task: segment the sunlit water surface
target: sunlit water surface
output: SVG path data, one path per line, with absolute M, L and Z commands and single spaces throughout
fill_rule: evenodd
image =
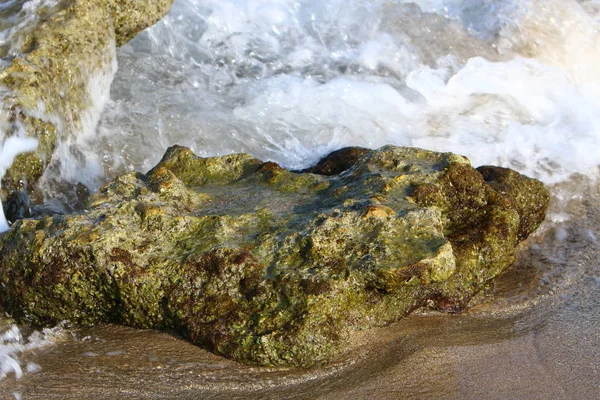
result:
M 9 398 L 273 398 L 375 398 L 459 398 L 600 399 L 600 201 L 598 183 L 600 143 L 600 0 L 433 0 L 429 1 L 337 0 L 176 0 L 169 16 L 117 51 L 119 68 L 107 97 L 111 77 L 95 82 L 99 123 L 95 131 L 67 141 L 58 155 L 60 168 L 49 172 L 73 183 L 84 182 L 92 191 L 117 174 L 131 170 L 146 171 L 158 162 L 168 145 L 186 145 L 204 157 L 242 151 L 293 168 L 307 167 L 329 152 L 349 144 L 373 148 L 389 143 L 459 153 L 469 157 L 474 165 L 493 164 L 510 167 L 546 182 L 554 195 L 546 224 L 523 246 L 519 261 L 473 309 L 461 315 L 416 314 L 388 328 L 358 335 L 349 350 L 331 365 L 310 370 L 252 368 L 224 360 L 168 334 L 106 326 L 77 331 L 62 328 L 29 337 L 7 324 L 0 339 L 0 390 Z M 45 189 L 49 201 L 59 195 L 49 175 Z

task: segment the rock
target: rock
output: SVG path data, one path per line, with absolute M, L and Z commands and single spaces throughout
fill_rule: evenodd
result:
M 52 5 L 30 6 L 38 9 L 23 26 L 10 26 L 10 22 L 26 12 L 21 9 L 23 2 L 16 2 L 3 9 L 8 26 L 3 28 L 12 35 L 7 43 L 0 44 L 0 133 L 8 137 L 20 131 L 38 140 L 40 144 L 37 152 L 20 155 L 4 177 L 1 186 L 6 198 L 7 194 L 15 190 L 32 190 L 51 160 L 58 142 L 94 128 L 94 116 L 102 106 L 101 98 L 105 95 L 98 92 L 99 87 L 107 91 L 116 68 L 115 45 L 122 45 L 143 29 L 158 21 L 168 11 L 173 0 L 61 0 Z
M 176 146 L 169 149 L 159 164 L 146 174 L 128 173 L 105 185 L 82 214 L 20 220 L 0 240 L 0 302 L 14 317 L 38 325 L 52 325 L 65 319 L 79 326 L 109 321 L 136 327 L 179 330 L 193 342 L 219 354 L 243 362 L 264 365 L 293 365 L 306 367 L 327 362 L 341 350 L 352 331 L 388 324 L 425 305 L 453 312 L 463 309 L 472 297 L 515 260 L 516 245 L 542 222 L 549 196 L 542 184 L 512 171 L 485 167 L 480 174 L 464 157 L 412 148 L 386 147 L 364 153 L 347 172 L 330 177 L 307 173 L 293 173 L 272 162 L 265 163 L 245 154 L 200 159 L 188 149 Z
M 338 174 L 350 168 L 360 159 L 358 158 L 370 150 L 360 147 L 346 147 L 341 149 L 334 151 L 322 159 L 314 166 L 298 172 L 306 172 L 329 176 Z
M 117 46 L 121 46 L 136 36 L 139 32 L 156 23 L 168 12 L 174 0 L 105 0 L 98 6 L 103 7 L 108 7 L 110 14 L 113 19 Z

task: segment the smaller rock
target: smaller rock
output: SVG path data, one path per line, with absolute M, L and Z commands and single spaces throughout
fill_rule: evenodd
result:
M 346 147 L 335 151 L 324 157 L 314 166 L 300 171 L 304 173 L 311 173 L 328 176 L 336 175 L 352 167 L 362 155 L 369 151 L 368 149 L 360 147 Z
M 476 169 L 483 177 L 484 181 L 497 191 L 510 198 L 515 205 L 517 210 L 521 216 L 518 234 L 518 241 L 523 240 L 536 230 L 543 219 L 545 215 L 545 209 L 540 207 L 532 207 L 532 205 L 539 204 L 547 204 L 549 201 L 549 195 L 548 191 L 544 190 L 543 184 L 539 181 L 531 179 L 526 179 L 520 174 L 515 171 L 505 168 L 494 166 L 481 166 Z
M 57 167 L 52 159 L 58 143 L 82 133 L 90 111 L 103 107 L 100 96 L 92 96 L 89 87 L 91 78 L 95 86 L 107 88 L 116 69 L 116 45 L 121 46 L 140 32 L 158 21 L 169 11 L 173 0 L 63 0 L 46 2 L 30 2 L 26 5 L 38 14 L 28 22 L 12 26 L 13 20 L 19 21 L 18 14 L 25 1 L 1 1 L 0 19 L 8 37 L 3 36 L 0 48 L 0 108 L 0 140 L 21 131 L 26 132 L 27 137 L 36 139 L 39 144 L 37 151 L 19 155 L 2 178 L 2 194 L 24 189 L 21 183 L 26 180 L 28 192 L 34 204 L 41 203 L 34 192 L 37 182 L 47 169 Z M 3 53 L 9 49 L 11 57 Z M 81 189 L 75 195 L 80 196 Z

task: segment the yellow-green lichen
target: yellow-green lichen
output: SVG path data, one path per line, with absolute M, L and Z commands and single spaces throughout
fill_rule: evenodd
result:
M 516 245 L 542 221 L 549 196 L 541 183 L 510 171 L 487 166 L 480 174 L 463 157 L 417 149 L 389 147 L 363 153 L 345 174 L 326 176 L 293 173 L 243 154 L 202 159 L 181 146 L 169 149 L 159 164 L 147 174 L 133 173 L 120 176 L 102 188 L 84 214 L 20 221 L 0 239 L 0 301 L 7 311 L 36 324 L 52 324 L 66 319 L 78 324 L 111 321 L 138 327 L 179 330 L 195 343 L 217 353 L 249 364 L 309 366 L 327 362 L 340 350 L 352 331 L 392 323 L 423 304 L 452 312 L 463 308 L 470 298 L 514 261 Z
M 116 65 L 115 44 L 121 45 L 143 29 L 158 21 L 168 10 L 173 0 L 150 1 L 146 0 L 63 0 L 52 6 L 45 6 L 37 9 L 37 17 L 25 26 L 15 30 L 11 39 L 10 55 L 0 51 L 0 55 L 8 61 L 0 71 L 0 106 L 8 118 L 9 127 L 4 134 L 9 135 L 22 127 L 28 136 L 38 139 L 40 145 L 35 154 L 21 156 L 9 171 L 2 185 L 7 191 L 16 190 L 21 179 L 29 182 L 28 190 L 32 190 L 44 169 L 49 163 L 58 141 L 81 132 L 85 115 L 94 105 L 94 95 L 89 86 L 94 79 L 104 79 L 109 84 Z M 16 4 L 8 10 L 14 15 L 22 4 Z

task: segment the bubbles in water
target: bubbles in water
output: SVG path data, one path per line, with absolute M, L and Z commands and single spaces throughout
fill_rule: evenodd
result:
M 508 62 L 492 63 L 480 58 L 473 58 L 457 73 L 446 82 L 426 68 L 415 72 L 406 80 L 408 85 L 421 93 L 426 98 L 429 129 L 422 137 L 413 141 L 414 145 L 443 151 L 448 150 L 468 155 L 476 165 L 493 163 L 511 167 L 552 184 L 567 179 L 574 172 L 596 177 L 600 144 L 600 109 L 595 105 L 574 85 L 565 71 L 555 67 L 548 67 L 535 60 L 518 57 Z M 446 115 L 444 126 L 431 126 L 430 120 L 434 122 Z
M 241 151 L 294 168 L 306 167 L 331 150 L 350 144 L 375 148 L 388 143 L 457 152 L 470 157 L 474 164 L 501 164 L 553 183 L 567 179 L 573 172 L 596 177 L 600 147 L 600 73 L 596 70 L 598 20 L 577 2 L 521 0 L 463 2 L 456 0 L 415 1 L 262 1 L 242 0 L 214 1 L 177 0 L 169 16 L 119 51 L 120 68 L 111 95 L 112 99 L 101 122 L 97 139 L 88 143 L 102 158 L 108 175 L 130 170 L 146 170 L 159 160 L 166 147 L 176 143 L 191 147 L 203 157 Z
M 46 328 L 41 332 L 35 331 L 26 338 L 24 338 L 19 328 L 14 324 L 0 330 L 0 380 L 2 380 L 12 373 L 19 379 L 26 373 L 33 373 L 40 370 L 40 366 L 35 363 L 30 361 L 25 363 L 18 358 L 24 353 L 50 345 L 56 340 L 62 336 L 64 332 L 64 323 L 63 323 L 54 328 Z

